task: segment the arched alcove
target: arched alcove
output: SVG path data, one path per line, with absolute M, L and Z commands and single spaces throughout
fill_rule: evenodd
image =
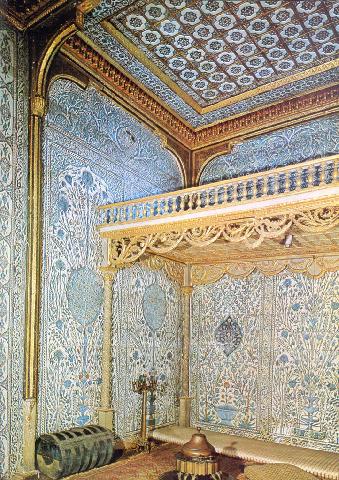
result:
M 254 173 L 318 158 L 325 157 L 336 153 L 338 146 L 338 136 L 333 124 L 338 124 L 339 115 L 333 115 L 306 122 L 302 124 L 286 128 L 247 140 L 235 145 L 231 153 L 215 156 L 205 163 L 200 174 L 199 183 L 200 185 Z
M 43 259 L 42 263 L 39 408 L 39 431 L 51 431 L 96 421 L 96 410 L 100 402 L 102 325 L 102 281 L 97 269 L 101 262 L 101 245 L 96 229 L 98 206 L 106 203 L 127 200 L 179 189 L 185 185 L 180 163 L 172 152 L 163 147 L 161 138 L 123 109 L 92 87 L 85 89 L 68 79 L 56 79 L 49 89 L 48 108 L 43 127 L 42 143 L 43 175 Z M 114 299 L 120 305 L 115 323 L 123 322 L 120 330 L 113 333 L 122 345 L 129 344 L 132 333 L 142 327 L 150 333 L 149 342 L 155 354 L 172 365 L 170 385 L 178 385 L 178 354 L 173 355 L 170 360 L 166 356 L 171 349 L 171 341 L 175 352 L 177 339 L 167 327 L 172 324 L 176 325 L 180 316 L 176 308 L 168 308 L 166 321 L 161 332 L 153 333 L 145 323 L 143 309 L 131 309 L 128 299 L 121 300 L 121 284 L 128 285 L 128 295 L 132 295 L 135 303 L 142 302 L 142 293 L 132 288 L 133 272 L 129 270 L 118 276 Z M 125 401 L 130 405 L 131 387 L 136 359 L 124 350 L 125 358 L 115 357 L 113 390 L 114 404 L 123 400 L 118 392 L 118 385 L 123 388 Z M 157 283 L 172 294 L 166 296 L 167 304 L 180 294 L 168 280 L 139 267 L 138 272 L 142 284 Z M 137 401 L 125 419 L 122 410 L 117 417 L 119 434 L 130 433 L 136 428 L 140 417 Z M 170 401 L 163 398 L 163 421 Z M 152 368 L 144 353 L 145 357 L 145 368 Z M 167 394 L 175 398 L 170 388 Z M 171 420 L 176 415 L 172 407 Z M 124 334 L 124 341 L 119 337 Z

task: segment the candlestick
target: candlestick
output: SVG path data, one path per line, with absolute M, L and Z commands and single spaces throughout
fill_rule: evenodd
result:
M 142 409 L 141 424 L 141 428 L 139 436 L 137 440 L 137 450 L 145 450 L 149 452 L 151 448 L 151 444 L 147 437 L 147 426 L 146 422 L 147 410 L 147 398 L 148 392 L 154 394 L 157 389 L 158 382 L 155 370 L 153 369 L 146 375 L 139 375 L 138 380 L 132 382 L 133 391 L 137 393 L 142 395 Z

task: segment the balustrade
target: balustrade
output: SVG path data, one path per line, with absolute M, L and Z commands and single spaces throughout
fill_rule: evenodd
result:
M 99 207 L 101 224 L 111 224 L 130 223 L 142 220 L 170 216 L 202 210 L 208 208 L 218 208 L 233 204 L 250 202 L 272 198 L 311 189 L 323 188 L 337 183 L 339 179 L 339 156 L 334 156 L 323 159 L 315 160 L 242 177 L 230 179 L 212 184 L 204 185 L 165 194 Z

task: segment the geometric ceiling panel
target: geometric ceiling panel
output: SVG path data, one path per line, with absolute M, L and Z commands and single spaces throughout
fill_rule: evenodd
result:
M 109 31 L 143 63 L 189 104 L 199 110 L 209 111 L 273 88 L 324 70 L 329 61 L 334 59 L 339 48 L 338 37 L 339 2 L 314 0 L 296 1 L 268 0 L 264 1 L 189 0 L 157 0 L 151 1 L 139 0 L 116 14 L 110 20 Z
M 109 61 L 188 126 L 196 130 L 213 124 L 338 83 L 339 73 L 339 41 L 338 36 L 339 0 L 135 0 L 100 0 L 96 8 L 86 16 L 84 31 L 79 35 Z

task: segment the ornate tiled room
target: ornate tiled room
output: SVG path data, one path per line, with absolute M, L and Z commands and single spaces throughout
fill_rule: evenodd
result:
M 0 480 L 271 480 L 339 480 L 338 432 L 339 192 L 339 74 L 339 0 L 0 0 Z

